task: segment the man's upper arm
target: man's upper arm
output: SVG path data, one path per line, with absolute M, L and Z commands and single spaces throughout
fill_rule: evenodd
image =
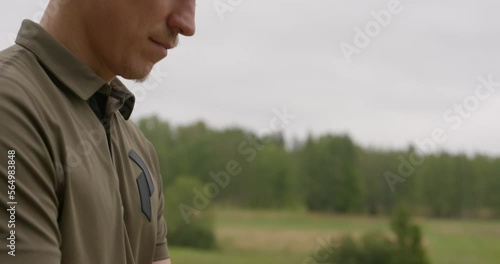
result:
M 0 186 L 8 186 L 0 190 L 0 202 L 3 208 L 0 213 L 0 233 L 2 238 L 9 237 L 14 239 L 7 241 L 11 246 L 0 246 L 0 263 L 26 263 L 49 264 L 60 263 L 61 253 L 59 249 L 60 241 L 60 235 L 57 221 L 58 215 L 58 201 L 56 193 L 56 172 L 48 150 L 45 136 L 46 130 L 39 118 L 39 114 L 29 94 L 24 91 L 20 84 L 13 80 L 6 80 L 4 76 L 0 78 Z M 9 156 L 8 153 L 14 154 Z

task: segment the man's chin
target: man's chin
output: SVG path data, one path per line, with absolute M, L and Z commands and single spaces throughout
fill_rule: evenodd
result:
M 145 82 L 148 78 L 149 76 L 149 72 L 146 76 L 139 78 L 131 78 L 131 80 L 135 81 L 137 83 L 141 83 Z
M 119 76 L 123 77 L 125 79 L 134 81 L 137 83 L 142 83 L 147 80 L 152 69 L 153 65 L 145 67 L 141 67 L 140 69 L 135 68 L 135 69 L 128 67 L 127 68 L 124 73 Z
M 147 75 L 145 78 L 139 79 L 134 79 L 133 81 L 137 83 L 144 83 L 147 79 Z

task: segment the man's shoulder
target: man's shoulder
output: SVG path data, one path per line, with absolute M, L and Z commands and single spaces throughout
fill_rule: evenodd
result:
M 15 45 L 0 52 L 0 121 L 1 119 L 0 128 L 2 131 L 15 129 L 17 134 L 21 135 L 33 127 L 39 127 L 43 111 L 40 107 L 39 99 L 36 83 L 34 80 L 32 70 L 35 66 L 30 64 L 32 54 L 28 51 L 19 46 Z M 37 63 L 35 58 L 33 63 Z
M 25 48 L 17 44 L 15 44 L 5 49 L 0 51 L 0 76 L 5 76 L 9 74 L 20 72 L 25 72 L 35 67 L 40 67 L 34 54 Z
M 22 89 L 26 92 L 30 90 L 36 89 L 36 73 L 42 72 L 43 70 L 33 53 L 19 45 L 16 44 L 0 51 L 0 92 L 1 94 L 12 92 L 13 88 Z
M 51 99 L 53 95 L 58 89 L 53 83 L 42 64 L 32 52 L 22 46 L 15 44 L 0 52 L 0 104 L 9 101 L 16 101 L 17 108 L 27 108 L 38 112 L 54 103 Z

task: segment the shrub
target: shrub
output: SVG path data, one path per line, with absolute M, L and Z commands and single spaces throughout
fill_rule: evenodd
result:
M 195 209 L 193 205 L 194 189 L 203 190 L 203 186 L 201 182 L 194 178 L 186 176 L 178 176 L 173 185 L 166 188 L 164 193 L 165 199 L 165 216 L 168 228 L 167 236 L 169 245 L 208 249 L 216 247 L 216 242 L 214 233 L 213 218 L 213 213 L 210 205 L 206 208 L 199 210 Z M 188 221 L 185 220 L 188 215 Z M 190 210 L 188 214 L 186 210 Z M 185 205 L 183 208 L 181 205 Z
M 405 207 L 399 207 L 396 211 L 391 220 L 391 229 L 394 234 L 395 239 L 390 239 L 379 232 L 370 232 L 362 236 L 359 242 L 351 237 L 353 236 L 346 236 L 341 239 L 339 247 L 334 241 L 330 242 L 328 246 L 332 248 L 332 253 L 326 261 L 320 263 L 341 264 L 430 264 L 422 244 L 422 238 L 420 228 L 416 225 L 411 223 L 408 211 Z

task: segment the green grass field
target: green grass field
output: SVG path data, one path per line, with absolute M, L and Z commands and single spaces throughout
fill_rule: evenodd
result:
M 172 262 L 176 264 L 227 264 L 231 263 L 252 264 L 281 264 L 303 263 L 313 250 L 321 245 L 320 241 L 332 236 L 336 238 L 348 233 L 358 235 L 371 230 L 381 230 L 389 232 L 389 218 L 372 218 L 364 216 L 325 215 L 300 212 L 251 211 L 228 209 L 218 209 L 216 215 L 216 233 L 219 246 L 219 250 L 209 251 L 204 251 L 180 248 L 171 248 Z M 436 264 L 495 264 L 500 263 L 500 221 L 488 221 L 417 219 L 417 223 L 421 225 L 425 244 L 432 262 Z

